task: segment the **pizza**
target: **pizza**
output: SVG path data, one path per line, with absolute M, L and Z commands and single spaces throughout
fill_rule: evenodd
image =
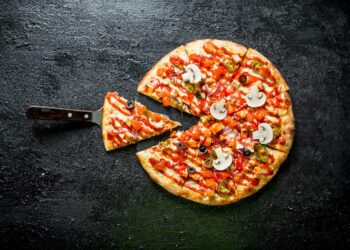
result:
M 151 111 L 145 106 L 136 101 L 127 100 L 119 95 L 117 92 L 110 92 L 106 94 L 104 102 L 102 120 L 102 135 L 104 144 L 107 151 L 117 149 L 160 134 L 166 131 L 168 131 L 180 125 L 180 123 L 170 120 L 167 116 L 157 113 Z
M 295 129 L 293 110 L 288 86 L 281 74 L 268 59 L 255 50 L 233 42 L 209 39 L 192 42 L 179 47 L 165 56 L 147 73 L 138 86 L 138 92 L 157 100 L 165 106 L 169 106 L 199 117 L 199 123 L 184 131 L 173 131 L 169 139 L 136 154 L 142 166 L 153 180 L 171 193 L 196 202 L 208 205 L 222 205 L 235 202 L 258 191 L 271 180 L 287 157 L 292 145 Z

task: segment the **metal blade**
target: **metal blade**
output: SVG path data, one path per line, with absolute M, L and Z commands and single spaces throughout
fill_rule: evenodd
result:
M 100 110 L 94 111 L 92 113 L 92 117 L 91 122 L 92 122 L 100 126 L 101 128 L 102 124 L 102 115 L 103 107 L 99 109 Z

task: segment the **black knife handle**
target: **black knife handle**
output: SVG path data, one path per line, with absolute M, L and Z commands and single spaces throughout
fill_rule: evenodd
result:
M 29 106 L 26 111 L 26 115 L 28 119 L 45 120 L 52 120 L 73 121 L 86 121 L 91 122 L 92 120 L 92 111 L 83 110 L 71 109 L 60 108 L 41 106 Z

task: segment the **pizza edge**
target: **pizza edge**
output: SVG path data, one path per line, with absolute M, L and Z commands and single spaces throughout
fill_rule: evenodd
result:
M 257 57 L 261 59 L 263 61 L 267 63 L 268 67 L 272 74 L 276 79 L 277 82 L 281 84 L 282 92 L 285 92 L 289 90 L 289 87 L 282 75 L 275 65 L 267 58 L 259 52 L 252 48 L 249 48 L 245 57 L 246 58 L 253 57 Z
M 149 151 L 152 147 L 151 148 L 141 151 L 137 152 L 136 155 L 140 162 L 143 168 L 148 174 L 154 182 L 158 184 L 171 193 L 177 196 L 178 196 L 182 188 L 183 187 L 179 185 L 169 178 L 163 175 L 150 164 L 149 159 L 150 158 Z
M 211 41 L 215 43 L 218 47 L 223 47 L 227 48 L 232 52 L 238 54 L 242 57 L 244 57 L 248 50 L 246 47 L 241 44 L 234 42 L 226 40 L 208 39 L 199 39 L 201 40 L 196 40 L 188 43 L 184 45 L 186 49 L 187 56 L 188 56 L 192 53 L 195 53 L 205 55 L 209 55 L 204 51 L 203 46 L 206 42 Z

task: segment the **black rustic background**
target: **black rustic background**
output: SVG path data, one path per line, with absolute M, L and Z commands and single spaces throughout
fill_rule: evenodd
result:
M 341 2 L 304 0 L 299 3 L 295 1 L 191 1 L 37 0 L 1 0 L 0 9 L 0 237 L 1 248 L 109 248 L 132 249 L 137 248 L 156 249 L 195 248 L 199 249 L 292 248 L 346 248 L 349 244 L 349 134 L 350 82 L 349 65 L 349 3 Z M 152 110 L 164 113 L 183 123 L 184 130 L 196 123 L 198 119 L 161 105 L 136 92 L 137 84 L 145 73 L 167 52 L 189 41 L 209 37 L 236 41 L 256 49 L 272 60 L 283 74 L 290 87 L 296 120 L 296 136 L 292 151 L 276 177 L 259 193 L 236 204 L 220 207 L 202 206 L 171 195 L 152 182 L 135 158 L 135 153 L 167 138 L 169 133 L 110 153 L 105 153 L 101 138 L 101 130 L 97 126 L 59 122 L 30 121 L 25 118 L 26 106 L 32 104 L 97 110 L 102 104 L 106 91 L 117 91 L 128 98 L 134 98 L 149 106 Z

